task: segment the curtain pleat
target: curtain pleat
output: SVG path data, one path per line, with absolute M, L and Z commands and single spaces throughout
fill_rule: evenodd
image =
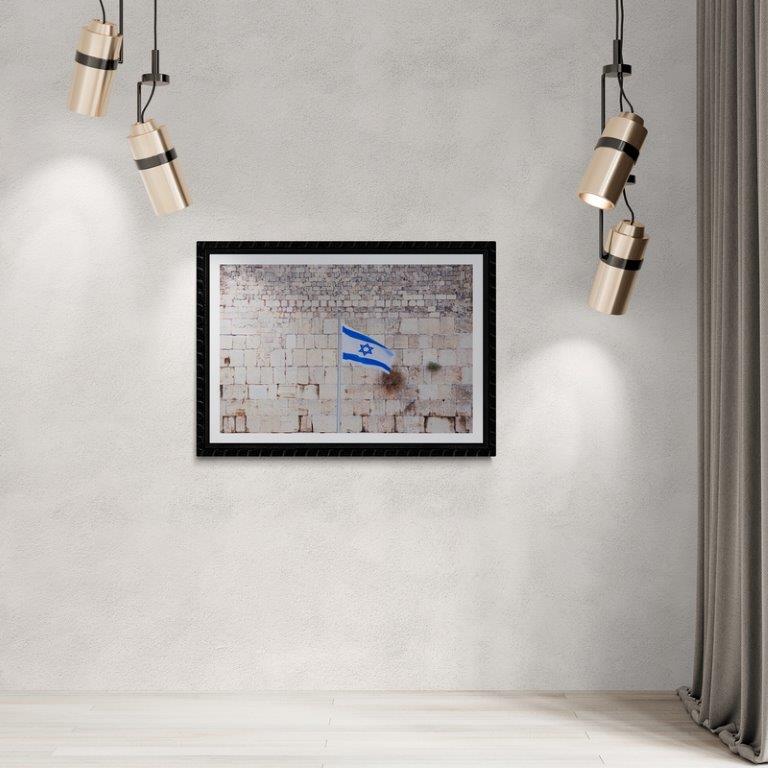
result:
M 699 541 L 696 646 L 692 686 L 679 691 L 694 720 L 713 731 L 736 753 L 758 764 L 768 762 L 768 562 L 768 528 L 766 516 L 768 493 L 768 235 L 765 204 L 768 199 L 768 0 L 698 0 L 698 128 L 697 132 L 699 261 L 698 280 L 699 364 Z

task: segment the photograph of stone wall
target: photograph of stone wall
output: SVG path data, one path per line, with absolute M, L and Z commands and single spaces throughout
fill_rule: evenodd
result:
M 334 433 L 337 429 L 337 377 L 341 372 L 339 431 L 355 433 L 456 433 L 472 431 L 472 267 L 468 265 L 240 264 L 220 267 L 220 362 L 221 432 L 230 433 Z M 376 339 L 395 353 L 392 373 L 339 360 L 338 332 L 340 322 Z

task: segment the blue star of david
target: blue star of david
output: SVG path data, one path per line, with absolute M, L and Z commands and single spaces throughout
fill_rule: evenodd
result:
M 366 356 L 373 353 L 373 348 L 370 344 L 366 343 L 361 345 L 359 351 L 363 356 Z

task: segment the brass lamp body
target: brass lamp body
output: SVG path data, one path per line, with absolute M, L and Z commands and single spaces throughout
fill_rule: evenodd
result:
M 605 210 L 614 208 L 628 180 L 647 134 L 642 117 L 633 112 L 624 112 L 608 120 L 595 148 L 592 157 L 578 188 L 578 196 L 589 205 Z
M 622 220 L 607 233 L 605 240 L 605 251 L 598 264 L 588 301 L 590 307 L 602 313 L 610 315 L 620 315 L 626 312 L 638 271 L 642 265 L 645 251 L 648 241 L 643 224 Z
M 75 56 L 75 68 L 69 95 L 68 107 L 73 112 L 92 117 L 101 117 L 105 115 L 115 73 L 122 48 L 123 38 L 116 25 L 110 22 L 103 23 L 94 18 L 89 24 L 82 28 Z
M 182 210 L 191 204 L 190 195 L 182 177 L 175 149 L 165 126 L 158 126 L 152 118 L 146 122 L 138 122 L 133 124 L 128 138 L 132 153 L 141 177 L 155 212 L 159 216 Z

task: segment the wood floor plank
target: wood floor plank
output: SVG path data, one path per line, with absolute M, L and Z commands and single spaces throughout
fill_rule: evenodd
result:
M 0 695 L 0 768 L 177 768 L 240 768 L 422 768 L 586 766 L 658 767 L 733 766 L 742 764 L 718 739 L 692 723 L 674 692 L 336 692 L 184 693 L 54 693 L 5 693 Z

